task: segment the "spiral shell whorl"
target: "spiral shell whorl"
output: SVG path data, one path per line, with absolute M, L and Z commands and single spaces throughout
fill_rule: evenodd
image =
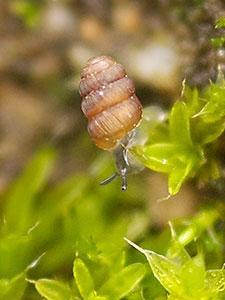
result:
M 79 90 L 82 98 L 82 110 L 88 119 L 88 129 L 89 133 L 96 145 L 100 148 L 109 150 L 115 148 L 120 140 L 130 131 L 137 126 L 142 116 L 142 106 L 135 94 L 135 89 L 133 81 L 127 77 L 124 67 L 120 64 L 116 63 L 111 57 L 103 56 L 89 59 L 81 74 L 81 78 Z

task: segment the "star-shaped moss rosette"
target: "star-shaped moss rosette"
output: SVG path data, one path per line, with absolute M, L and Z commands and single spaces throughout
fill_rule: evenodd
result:
M 192 89 L 185 85 L 182 93 L 181 100 L 176 102 L 173 106 L 168 119 L 160 123 L 153 129 L 149 129 L 148 136 L 149 134 L 148 142 L 144 145 L 138 145 L 133 147 L 131 151 L 143 165 L 154 171 L 168 174 L 168 191 L 170 195 L 174 195 L 178 193 L 182 185 L 187 178 L 193 177 L 197 174 L 201 174 L 202 165 L 207 168 L 212 163 L 211 159 L 213 151 L 211 151 L 210 144 L 220 137 L 224 131 L 225 127 L 225 83 L 223 74 L 219 73 L 217 83 L 211 83 L 200 95 L 197 89 Z M 214 174 L 212 170 L 208 173 Z M 215 165 L 216 159 L 213 160 Z
M 173 234 L 173 239 L 170 247 L 167 252 L 166 256 L 161 255 L 150 250 L 143 249 L 131 241 L 125 238 L 126 241 L 137 250 L 144 254 L 148 262 L 155 277 L 165 289 L 168 293 L 167 298 L 169 300 L 213 300 L 220 299 L 219 297 L 225 289 L 225 270 L 223 269 L 206 270 L 203 255 L 200 250 L 196 256 L 191 257 L 185 249 L 183 245 L 179 242 L 174 233 Z
M 186 178 L 194 175 L 196 170 L 205 162 L 203 150 L 198 145 L 194 145 L 191 135 L 190 128 L 190 120 L 187 105 L 183 102 L 177 102 L 172 109 L 169 119 L 167 140 L 163 140 L 153 144 L 149 144 L 142 146 L 137 146 L 131 150 L 145 166 L 157 172 L 167 173 L 169 176 L 168 186 L 169 194 L 174 195 L 178 192 L 182 184 Z

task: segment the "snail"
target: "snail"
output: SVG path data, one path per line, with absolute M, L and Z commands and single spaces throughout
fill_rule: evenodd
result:
M 142 118 L 142 106 L 138 98 L 135 94 L 135 87 L 133 82 L 126 74 L 124 67 L 112 58 L 107 56 L 98 56 L 90 59 L 82 70 L 79 91 L 82 98 L 81 108 L 88 121 L 88 131 L 96 146 L 102 149 L 113 151 L 116 158 L 117 171 L 113 175 L 102 182 L 104 184 L 110 182 L 119 175 L 122 179 L 122 191 L 127 188 L 126 176 L 132 167 L 128 157 L 128 147 L 132 142 L 135 135 L 135 130 Z

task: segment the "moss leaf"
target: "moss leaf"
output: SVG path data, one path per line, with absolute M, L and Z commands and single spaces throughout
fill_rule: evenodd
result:
M 180 164 L 180 166 L 177 162 L 177 164 L 172 172 L 170 173 L 169 178 L 168 184 L 169 190 L 169 194 L 174 195 L 178 193 L 180 189 L 181 186 L 188 176 L 192 170 L 193 166 L 193 161 L 191 160 L 186 164 Z
M 73 272 L 76 283 L 77 286 L 81 295 L 84 299 L 87 299 L 89 295 L 93 294 L 94 292 L 94 284 L 91 276 L 88 269 L 84 263 L 80 258 L 76 258 L 74 261 Z
M 72 294 L 71 290 L 67 285 L 62 282 L 55 280 L 45 279 L 41 279 L 35 282 L 35 287 L 41 296 L 42 296 L 48 300 L 72 300 Z
M 145 273 L 146 270 L 144 265 L 140 263 L 136 263 L 130 265 L 126 267 L 121 271 L 117 274 L 113 275 L 100 289 L 98 293 L 100 295 L 105 296 L 111 300 L 121 299 L 122 298 L 129 294 L 137 285 L 142 279 L 144 277 Z
M 159 143 L 161 144 L 148 145 L 140 147 L 136 147 L 134 150 L 135 153 L 143 164 L 147 167 L 155 171 L 167 173 L 171 171 L 173 167 L 173 165 L 171 161 L 171 159 L 178 151 L 178 146 L 174 144 L 170 143 Z
M 183 146 L 191 146 L 192 142 L 190 132 L 189 113 L 186 104 L 183 102 L 176 102 L 173 107 L 170 115 L 169 122 L 171 143 L 179 144 Z

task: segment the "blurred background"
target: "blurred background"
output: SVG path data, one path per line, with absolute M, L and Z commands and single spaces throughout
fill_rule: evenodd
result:
M 69 201 L 73 201 L 77 196 L 79 205 L 89 199 L 85 207 L 84 219 L 92 216 L 94 225 L 99 215 L 92 207 L 102 205 L 105 218 L 112 223 L 120 215 L 117 232 L 122 224 L 133 238 L 140 238 L 146 232 L 167 226 L 168 220 L 193 214 L 201 204 L 199 194 L 190 183 L 186 184 L 179 195 L 165 202 L 157 203 L 158 199 L 167 195 L 167 182 L 166 177 L 147 171 L 129 177 L 127 193 L 121 193 L 119 180 L 101 188 L 98 183 L 113 172 L 114 164 L 112 155 L 95 147 L 91 141 L 86 130 L 87 122 L 80 109 L 81 100 L 78 91 L 80 72 L 87 60 L 91 57 L 101 55 L 111 55 L 119 62 L 124 65 L 130 77 L 134 79 L 136 86 L 136 93 L 145 107 L 153 105 L 166 111 L 180 95 L 184 77 L 189 85 L 201 88 L 207 84 L 209 79 L 215 80 L 217 66 L 225 57 L 213 49 L 209 41 L 219 33 L 214 30 L 215 19 L 225 14 L 225 5 L 223 0 L 190 1 L 172 0 L 133 1 L 125 0 L 0 0 L 0 197 L 2 206 L 4 206 L 12 185 L 21 176 L 23 170 L 35 153 L 44 147 L 50 147 L 56 154 L 51 172 L 43 186 L 35 192 L 35 199 L 44 205 L 54 197 L 40 197 L 40 193 L 63 182 L 68 179 L 67 183 L 74 193 Z M 42 265 L 43 274 L 50 274 L 54 268 L 62 270 L 62 260 L 57 253 L 47 267 Z M 61 189 L 54 200 L 60 208 L 61 198 L 69 191 Z M 68 249 L 64 243 L 65 259 L 70 262 L 74 248 Z M 14 219 L 23 199 L 22 192 L 18 201 L 14 203 Z M 28 172 L 23 183 L 28 187 L 33 179 L 33 173 Z M 54 245 L 45 241 L 37 247 L 54 249 Z M 68 210 L 64 208 L 65 200 L 62 205 L 62 215 L 67 215 Z M 34 216 L 28 227 L 34 224 L 38 217 Z M 96 204 L 97 199 L 103 199 L 102 204 Z M 79 229 L 81 235 L 85 236 L 86 232 Z M 120 239 L 125 232 L 121 229 Z M 34 163 L 33 172 L 38 167 Z M 53 238 L 58 242 L 59 236 Z

